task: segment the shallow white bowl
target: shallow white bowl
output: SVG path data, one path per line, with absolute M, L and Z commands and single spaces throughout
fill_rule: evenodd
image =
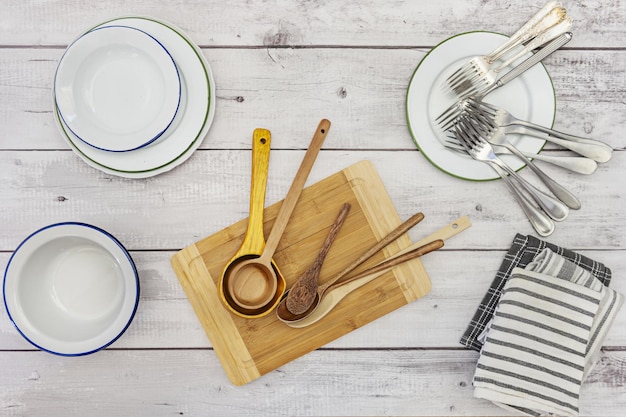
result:
M 54 87 L 55 100 L 62 118 L 75 135 L 88 145 L 105 151 L 124 152 L 144 147 L 159 138 L 172 122 L 178 110 L 181 96 L 181 83 L 179 71 L 170 53 L 163 44 L 150 34 L 137 28 L 122 26 L 109 26 L 95 29 L 82 35 L 69 46 L 60 60 L 55 76 Z
M 89 354 L 108 346 L 123 334 L 133 319 L 139 300 L 139 279 L 133 260 L 118 240 L 108 233 L 94 226 L 82 223 L 70 222 L 55 224 L 42 228 L 29 236 L 19 245 L 10 259 L 5 271 L 3 289 L 5 306 L 9 317 L 23 337 L 36 347 L 55 354 L 73 356 Z

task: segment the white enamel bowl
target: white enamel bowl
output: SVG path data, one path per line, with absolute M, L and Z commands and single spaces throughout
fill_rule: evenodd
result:
M 150 34 L 137 28 L 116 25 L 98 28 L 81 36 L 69 46 L 60 61 L 55 76 L 54 91 L 56 103 L 63 121 L 80 140 L 95 148 L 107 151 L 122 152 L 142 148 L 159 138 L 172 122 L 178 110 L 181 96 L 181 82 L 178 69 L 171 55 L 161 42 Z
M 4 302 L 9 317 L 21 335 L 33 345 L 43 350 L 60 355 L 73 356 L 89 354 L 108 346 L 120 337 L 131 323 L 139 301 L 139 279 L 133 260 L 120 242 L 107 232 L 87 224 L 70 222 L 50 225 L 33 233 L 20 244 L 10 259 L 5 272 L 3 286 Z

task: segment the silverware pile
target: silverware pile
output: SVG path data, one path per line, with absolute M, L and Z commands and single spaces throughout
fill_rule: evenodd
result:
M 549 2 L 506 42 L 487 55 L 473 58 L 445 80 L 446 93 L 452 92 L 458 100 L 435 119 L 445 134 L 443 145 L 452 150 L 466 153 L 474 159 L 489 164 L 505 182 L 539 236 L 548 236 L 555 230 L 554 221 L 563 221 L 569 215 L 569 209 L 579 209 L 581 204 L 577 197 L 541 170 L 531 159 L 537 159 L 580 174 L 593 174 L 599 164 L 611 159 L 613 148 L 601 142 L 561 132 L 518 119 L 505 110 L 483 100 L 489 93 L 511 81 L 571 40 L 571 20 L 559 2 Z M 577 156 L 549 156 L 525 153 L 516 148 L 509 138 L 510 134 L 521 134 L 534 136 L 574 152 Z M 542 191 L 522 177 L 499 158 L 498 154 L 513 154 L 522 160 L 544 184 L 550 193 Z M 544 44 L 546 44 L 520 63 L 520 58 Z M 501 71 L 509 69 L 501 76 Z
M 458 96 L 462 98 L 472 95 L 486 95 L 496 82 L 500 73 L 514 65 L 521 57 L 566 33 L 571 29 L 572 21 L 567 15 L 565 10 L 560 3 L 552 1 L 548 3 L 534 16 L 503 44 L 487 55 L 475 57 L 449 76 L 446 80 L 447 87 Z M 523 44 L 523 48 L 516 48 Z

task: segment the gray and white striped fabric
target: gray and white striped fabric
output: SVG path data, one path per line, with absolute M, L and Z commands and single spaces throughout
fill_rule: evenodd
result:
M 602 345 L 607 333 L 624 302 L 624 296 L 611 288 L 606 287 L 588 271 L 548 249 L 544 249 L 531 263 L 527 265 L 526 269 L 567 280 L 597 291 L 601 293 L 601 299 L 598 311 L 594 319 L 586 354 L 585 378 L 587 376 L 597 361 Z
M 588 271 L 604 285 L 608 287 L 611 279 L 611 270 L 601 263 L 568 249 L 537 238 L 531 235 L 516 234 L 510 248 L 504 257 L 500 266 L 491 284 L 468 324 L 466 329 L 461 338 L 460 343 L 473 350 L 480 351 L 483 343 L 481 337 L 492 317 L 499 300 L 503 288 L 515 267 L 524 268 L 530 263 L 546 248 Z
M 579 408 L 579 394 L 582 383 L 594 363 L 605 336 L 615 316 L 623 303 L 623 296 L 607 287 L 589 272 L 548 249 L 544 249 L 525 269 L 515 267 L 503 288 L 491 321 L 487 324 L 483 339 L 483 343 L 473 382 L 476 397 L 490 400 L 506 408 L 532 415 L 552 414 L 577 416 Z

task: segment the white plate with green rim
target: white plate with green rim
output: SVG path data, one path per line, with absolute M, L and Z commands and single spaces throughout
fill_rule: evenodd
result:
M 500 178 L 489 165 L 444 147 L 445 135 L 434 120 L 458 99 L 444 88 L 446 78 L 457 69 L 476 55 L 486 55 L 508 39 L 505 35 L 489 32 L 469 32 L 454 36 L 442 42 L 431 50 L 421 61 L 414 72 L 409 84 L 407 94 L 407 120 L 409 129 L 414 141 L 427 160 L 440 170 L 450 175 L 467 180 L 490 180 Z M 486 96 L 485 101 L 504 108 L 519 118 L 544 126 L 552 126 L 555 115 L 556 98 L 551 78 L 543 65 L 536 65 L 517 78 Z M 517 147 L 525 152 L 539 153 L 546 141 L 523 135 L 510 135 L 510 140 Z M 502 158 L 515 170 L 523 168 L 524 164 L 514 156 L 504 154 Z
M 179 70 L 181 78 L 181 104 L 172 124 L 159 139 L 148 146 L 129 152 L 109 152 L 99 150 L 85 144 L 76 138 L 59 117 L 58 110 L 55 105 L 55 119 L 61 133 L 75 152 L 89 165 L 106 173 L 127 178 L 144 178 L 154 176 L 169 171 L 187 160 L 200 145 L 212 123 L 215 111 L 215 84 L 211 70 L 201 51 L 181 30 L 170 24 L 152 18 L 131 16 L 108 21 L 96 26 L 124 25 L 145 31 L 162 43 L 172 56 Z
M 95 29 L 81 36 L 70 45 L 61 58 L 55 75 L 54 90 L 56 105 L 65 124 L 82 141 L 98 149 L 116 152 L 130 151 L 145 146 L 159 138 L 171 124 L 179 108 L 181 85 L 178 70 L 171 56 L 161 43 L 149 34 L 138 29 L 126 26 L 114 25 Z

